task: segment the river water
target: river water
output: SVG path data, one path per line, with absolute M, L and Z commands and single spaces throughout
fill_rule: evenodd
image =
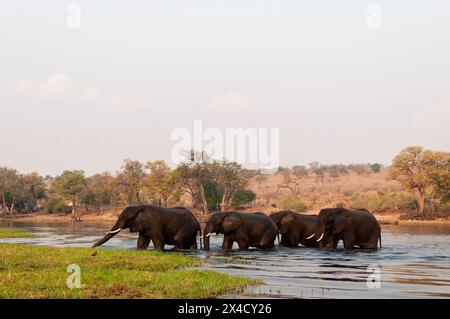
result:
M 450 298 L 450 226 L 446 225 L 399 226 L 393 225 L 382 225 L 382 240 L 383 248 L 376 251 L 357 250 L 349 252 L 344 251 L 341 243 L 336 251 L 324 251 L 312 248 L 291 248 L 277 247 L 269 252 L 253 249 L 246 251 L 235 250 L 226 252 L 220 250 L 222 236 L 211 236 L 211 251 L 177 251 L 208 260 L 202 268 L 264 280 L 264 285 L 249 288 L 240 295 L 225 296 L 236 298 L 242 297 L 267 298 Z M 89 224 L 83 223 L 37 223 L 10 221 L 0 223 L 0 227 L 23 227 L 40 236 L 32 239 L 0 239 L 0 242 L 19 243 L 65 247 L 89 247 L 106 232 L 110 229 L 112 223 Z M 135 249 L 137 235 L 124 231 L 104 245 L 104 248 Z M 176 252 L 168 246 L 168 253 Z

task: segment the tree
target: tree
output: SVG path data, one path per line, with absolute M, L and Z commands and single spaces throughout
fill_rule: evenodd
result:
M 56 195 L 61 197 L 67 201 L 71 201 L 72 211 L 72 218 L 79 219 L 79 217 L 77 214 L 77 210 L 79 203 L 87 184 L 85 176 L 84 171 L 80 170 L 75 170 L 71 171 L 65 171 L 59 176 L 55 178 L 54 185 Z
M 216 209 L 220 208 L 221 202 L 223 195 L 223 191 L 216 182 L 212 181 L 209 180 L 204 183 L 203 186 L 205 192 L 205 196 L 208 207 Z
M 230 205 L 230 203 L 236 191 L 243 189 L 247 186 L 248 180 L 244 176 L 245 172 L 242 168 L 242 166 L 234 162 L 223 161 L 214 163 L 211 167 L 212 171 L 212 176 L 222 192 L 222 198 L 220 206 L 222 211 L 226 211 Z
M 309 169 L 307 170 L 313 174 L 314 174 L 316 182 L 319 186 L 323 186 L 325 177 L 326 169 L 325 165 L 320 164 L 322 163 L 317 162 L 313 162 L 309 164 Z
M 144 182 L 146 175 L 143 164 L 138 161 L 135 161 L 127 159 L 121 169 L 117 174 L 117 181 L 118 189 L 123 201 L 128 205 L 143 204 L 143 200 L 142 195 L 144 186 Z
M 369 164 L 350 164 L 349 166 L 348 164 L 348 169 L 354 172 L 359 175 L 369 175 L 373 170 Z
M 16 182 L 16 208 L 23 212 L 36 211 L 38 208 L 38 200 L 46 198 L 46 186 L 43 178 L 36 173 L 32 173 L 25 175 L 18 175 L 18 178 Z
M 163 207 L 167 207 L 169 199 L 174 196 L 177 201 L 179 196 L 180 190 L 180 186 L 178 180 L 177 175 L 173 170 L 172 172 L 170 168 L 165 162 L 161 160 L 146 163 L 146 168 L 150 171 L 146 179 L 146 186 L 150 193 L 154 195 L 158 201 L 158 203 L 162 203 Z
M 373 172 L 378 173 L 381 171 L 382 165 L 378 163 L 373 163 L 375 164 L 370 164 L 370 168 L 371 168 Z
M 33 173 L 26 175 L 19 174 L 16 170 L 4 167 L 0 169 L 0 211 L 4 214 L 12 214 L 15 212 L 20 212 L 35 211 L 37 208 L 37 201 L 46 197 L 46 187 L 43 178 L 36 173 Z
M 247 189 L 240 189 L 236 191 L 235 190 L 231 203 L 233 207 L 237 207 L 245 204 L 253 202 L 256 198 L 256 194 L 252 191 Z
M 196 199 L 202 211 L 207 214 L 209 213 L 207 200 L 206 198 L 204 186 L 205 183 L 211 180 L 211 165 L 206 162 L 190 162 L 186 163 L 181 163 L 177 168 L 174 173 L 177 177 L 186 192 L 190 194 L 195 201 Z
M 283 174 L 283 179 L 284 179 L 282 184 L 278 185 L 278 189 L 286 188 L 290 190 L 293 194 L 296 199 L 300 194 L 301 186 L 304 179 L 308 176 L 308 172 L 305 166 L 296 165 L 298 166 L 293 166 L 291 171 L 285 171 Z
M 445 153 L 441 152 L 437 154 L 435 153 L 437 157 L 439 157 L 437 168 L 432 175 L 435 183 L 434 191 L 436 195 L 442 202 L 446 202 L 450 201 L 450 153 Z M 444 162 L 447 160 L 447 163 Z
M 88 178 L 88 184 L 86 196 L 86 204 L 95 204 L 103 215 L 104 205 L 111 205 L 113 195 L 115 188 L 115 179 L 109 172 L 105 172 L 101 174 L 96 174 Z
M 426 150 L 419 146 L 409 147 L 403 150 L 394 158 L 392 166 L 390 170 L 390 177 L 395 180 L 399 181 L 403 187 L 414 195 L 418 203 L 418 210 L 419 214 L 424 214 L 426 201 L 431 198 L 438 192 L 440 181 L 445 180 L 448 176 L 448 169 L 449 153 L 437 152 Z
M 261 187 L 263 183 L 267 180 L 267 176 L 262 174 L 255 176 L 255 180 L 258 185 L 258 189 L 261 190 Z

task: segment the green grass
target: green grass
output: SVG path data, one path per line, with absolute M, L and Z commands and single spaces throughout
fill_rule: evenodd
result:
M 0 298 L 189 298 L 214 298 L 226 293 L 239 293 L 248 285 L 261 284 L 259 281 L 224 274 L 213 271 L 190 269 L 182 268 L 200 266 L 200 260 L 179 254 L 165 253 L 150 251 L 135 251 L 99 249 L 96 256 L 90 256 L 96 250 L 87 248 L 57 248 L 42 246 L 31 246 L 15 244 L 0 244 Z M 67 277 L 71 274 L 66 271 L 68 264 L 78 264 L 81 269 L 81 289 L 69 289 L 66 284 Z
M 0 238 L 33 238 L 37 237 L 29 232 L 25 229 L 21 228 L 0 228 Z

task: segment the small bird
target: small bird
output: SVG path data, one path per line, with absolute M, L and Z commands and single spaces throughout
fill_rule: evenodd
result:
M 93 256 L 97 256 L 97 250 L 96 250 L 90 255 Z

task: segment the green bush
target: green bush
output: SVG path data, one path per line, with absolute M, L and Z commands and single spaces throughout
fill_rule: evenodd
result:
M 413 210 L 417 208 L 417 204 L 415 199 L 410 196 L 407 196 L 403 194 L 389 193 L 385 193 L 379 192 L 376 194 L 354 194 L 351 199 L 351 208 L 355 209 L 359 209 L 363 208 L 371 211 L 382 212 L 392 210 L 400 210 L 402 211 Z
M 237 207 L 241 205 L 249 203 L 255 200 L 256 199 L 256 195 L 253 191 L 249 190 L 241 189 L 234 193 L 231 203 L 233 207 Z
M 305 212 L 307 209 L 307 205 L 301 200 L 291 196 L 287 195 L 282 197 L 281 197 L 278 202 L 279 207 L 283 210 L 292 210 L 298 212 Z
M 62 199 L 56 198 L 49 198 L 45 205 L 45 208 L 48 213 L 71 213 L 72 209 L 72 208 L 65 203 Z
M 380 172 L 380 171 L 382 167 L 382 165 L 378 163 L 373 163 L 375 164 L 370 164 L 370 166 L 373 172 L 377 173 Z

